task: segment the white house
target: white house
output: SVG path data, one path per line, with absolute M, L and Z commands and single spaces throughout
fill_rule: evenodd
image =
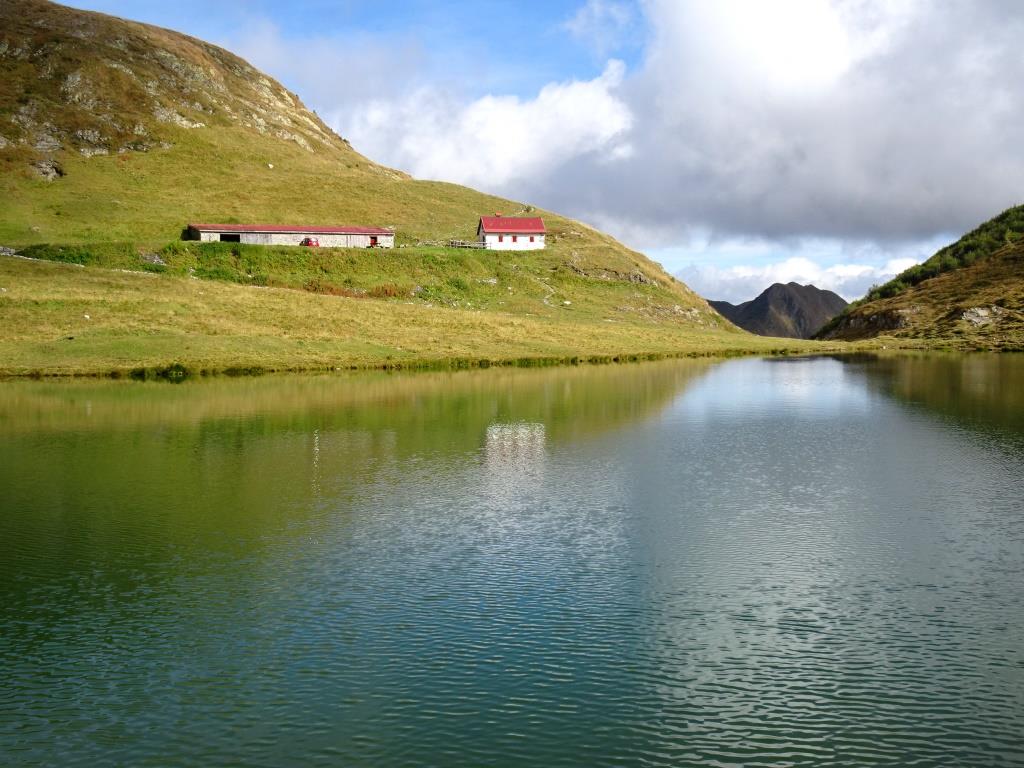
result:
M 321 247 L 364 248 L 394 248 L 394 232 L 389 229 L 370 227 L 325 227 L 225 224 L 193 224 L 188 225 L 189 239 L 205 241 L 233 242 L 263 245 L 301 245 L 306 238 L 316 239 Z
M 544 249 L 546 229 L 542 217 L 509 217 L 496 215 L 481 217 L 478 227 L 477 236 L 478 240 L 486 249 L 515 251 Z

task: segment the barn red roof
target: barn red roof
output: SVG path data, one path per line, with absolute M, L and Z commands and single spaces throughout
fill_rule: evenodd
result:
M 318 226 L 257 225 L 239 224 L 209 224 L 191 223 L 187 228 L 202 232 L 249 233 L 276 234 L 302 234 L 317 235 L 340 234 L 375 235 L 394 235 L 393 230 L 373 227 L 339 226 L 328 227 Z
M 485 216 L 480 219 L 479 229 L 486 233 L 515 234 L 544 234 L 546 230 L 542 217 L 527 217 Z

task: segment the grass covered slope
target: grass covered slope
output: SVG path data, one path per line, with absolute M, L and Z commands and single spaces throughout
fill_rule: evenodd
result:
M 507 362 L 527 363 L 624 360 L 675 356 L 754 352 L 774 353 L 828 350 L 825 345 L 757 337 L 727 329 L 696 332 L 689 325 L 637 315 L 612 323 L 591 314 L 573 316 L 570 309 L 540 313 L 454 308 L 436 303 L 354 298 L 280 288 L 264 288 L 169 274 L 133 272 L 0 256 L 0 314 L 5 328 L 0 340 L 0 375 L 125 375 L 143 368 L 151 371 L 176 364 L 192 372 L 331 369 L 337 367 L 457 366 Z
M 885 284 L 871 288 L 863 300 L 867 302 L 893 297 L 926 280 L 963 267 L 969 267 L 977 261 L 986 258 L 1006 246 L 1024 238 L 1024 206 L 1018 206 L 1007 210 L 963 236 L 956 242 L 943 248 L 923 263 L 912 266 Z
M 577 259 L 555 264 L 544 252 L 497 252 L 488 250 L 415 247 L 388 250 L 307 248 L 219 243 L 175 242 L 153 252 L 142 251 L 130 244 L 96 244 L 73 246 L 28 246 L 20 251 L 24 257 L 96 267 L 182 276 L 262 287 L 290 288 L 319 294 L 435 306 L 499 311 L 553 317 L 568 321 L 589 320 L 617 323 L 692 325 L 715 327 L 700 310 L 680 304 L 672 283 L 663 285 L 636 271 L 625 275 L 605 270 L 585 274 Z
M 777 344 L 753 340 L 721 318 L 706 302 L 642 255 L 582 223 L 453 184 L 415 180 L 365 159 L 281 85 L 227 51 L 179 33 L 35 0 L 6 0 L 0 4 L 0 243 L 32 259 L 83 265 L 70 267 L 0 257 L 0 318 L 5 328 L 0 365 L 4 373 L 98 373 L 181 364 L 200 370 L 243 368 L 285 369 L 530 359 L 601 358 L 777 348 Z M 385 226 L 395 228 L 398 248 L 391 251 L 316 250 L 181 242 L 182 229 L 189 221 Z M 448 249 L 436 244 L 474 236 L 478 218 L 494 212 L 543 215 L 548 228 L 547 249 L 527 254 Z
M 1020 298 L 1024 293 L 1024 265 L 1019 257 L 1024 243 L 1024 205 L 1007 210 L 939 251 L 922 264 L 915 265 L 884 285 L 872 288 L 864 298 L 851 304 L 817 334 L 817 338 L 855 340 L 870 338 L 884 334 L 900 338 L 912 338 L 961 347 L 1024 348 L 1024 338 L 1014 319 L 1021 306 Z
M 883 335 L 902 340 L 916 340 L 927 346 L 940 346 L 961 349 L 992 349 L 1024 351 L 1024 240 L 1018 239 L 988 255 L 905 289 L 895 295 L 858 304 L 819 336 L 829 340 L 858 340 Z
M 698 310 L 707 325 L 721 322 L 706 303 L 648 259 L 589 227 L 557 215 L 452 184 L 413 180 L 403 173 L 374 164 L 355 151 L 281 85 L 227 51 L 175 32 L 35 0 L 5 0 L 0 10 L 0 245 L 128 243 L 144 252 L 178 239 L 188 221 L 309 224 L 355 224 L 394 227 L 399 245 L 472 238 L 480 214 L 528 212 L 544 216 L 550 233 L 543 257 L 551 269 L 570 263 L 581 273 L 657 281 L 672 297 L 671 304 Z

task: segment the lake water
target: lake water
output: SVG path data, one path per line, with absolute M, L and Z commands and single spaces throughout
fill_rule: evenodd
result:
M 0 383 L 0 765 L 175 766 L 965 765 L 1024 765 L 1024 357 L 981 356 L 695 361 L 571 369 L 197 381 L 180 385 L 118 382 Z

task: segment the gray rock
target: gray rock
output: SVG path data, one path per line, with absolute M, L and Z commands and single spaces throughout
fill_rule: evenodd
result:
M 79 105 L 87 109 L 91 109 L 96 106 L 94 90 L 79 70 L 66 76 L 61 88 L 61 93 L 66 102 Z
M 134 78 L 136 77 L 133 71 L 123 63 L 108 59 L 104 59 L 104 63 L 111 68 L 122 72 Z
M 275 132 L 275 137 L 288 141 L 292 141 L 307 151 L 313 152 L 313 148 L 305 138 L 298 134 L 287 130 L 280 129 Z
M 156 60 L 182 80 L 197 83 L 202 83 L 210 79 L 208 74 L 202 67 L 185 61 L 166 50 L 156 48 L 150 57 Z
M 0 255 L 5 256 L 13 256 L 17 255 L 17 251 L 12 248 L 4 246 L 0 246 Z
M 144 262 L 155 265 L 166 266 L 166 262 L 156 253 L 141 253 L 141 258 Z
M 33 162 L 32 166 L 44 180 L 51 182 L 66 175 L 61 165 L 51 158 L 45 158 Z
M 204 128 L 205 124 L 201 122 L 193 122 L 175 111 L 158 105 L 154 110 L 154 116 L 160 121 L 174 124 L 187 129 Z
M 37 134 L 33 145 L 36 150 L 42 152 L 52 152 L 61 149 L 62 145 L 59 139 L 51 133 L 42 132 Z
M 636 271 L 629 274 L 629 281 L 633 283 L 649 285 L 657 285 L 657 282 L 638 271 Z
M 102 141 L 102 137 L 98 130 L 92 129 L 80 129 L 75 132 L 74 136 L 79 140 L 93 144 L 100 144 Z
M 154 146 L 150 143 L 142 141 L 131 141 L 118 149 L 118 154 L 125 154 L 131 151 L 138 152 L 147 152 Z
M 1008 313 L 1005 309 L 998 306 L 994 305 L 989 307 L 975 307 L 965 310 L 962 314 L 962 319 L 967 321 L 976 327 L 986 326 L 1000 321 Z

